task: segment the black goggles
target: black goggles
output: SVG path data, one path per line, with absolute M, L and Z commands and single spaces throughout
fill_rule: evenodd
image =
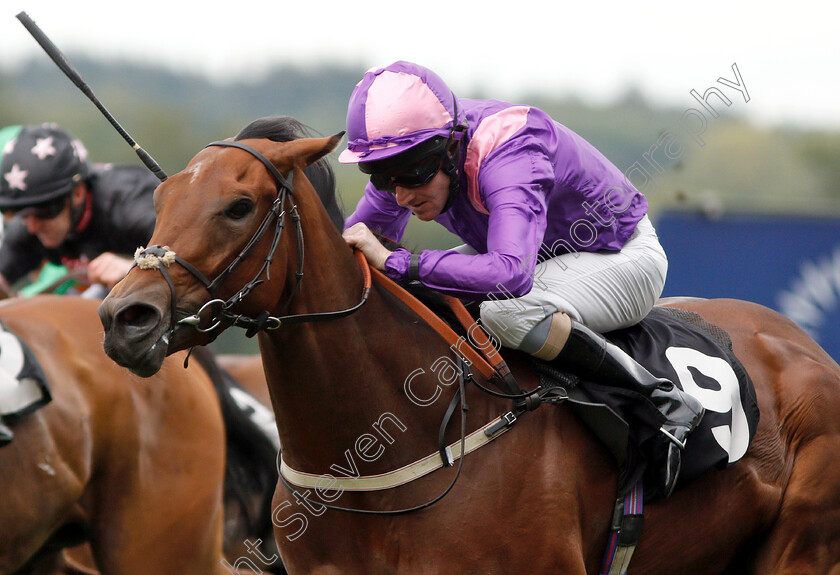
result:
M 52 220 L 59 216 L 67 205 L 69 199 L 69 195 L 65 195 L 58 198 L 34 205 L 17 208 L 7 208 L 2 210 L 4 217 L 11 217 L 17 215 L 25 217 L 30 215 L 40 220 Z
M 410 188 L 415 188 L 423 186 L 429 183 L 440 169 L 446 152 L 445 148 L 442 152 L 427 156 L 419 160 L 412 167 L 391 173 L 378 173 L 370 174 L 370 181 L 379 190 L 395 194 L 397 187 Z

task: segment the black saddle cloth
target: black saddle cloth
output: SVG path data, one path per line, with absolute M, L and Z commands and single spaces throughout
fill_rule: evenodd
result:
M 732 350 L 728 334 L 694 313 L 668 308 L 654 308 L 646 318 L 632 327 L 603 334 L 611 341 L 632 356 L 655 376 L 668 379 L 681 389 L 697 398 L 707 410 L 697 429 L 689 436 L 676 489 L 681 489 L 710 469 L 728 467 L 743 456 L 757 429 L 759 414 L 753 383 Z M 645 484 L 645 499 L 652 500 L 661 497 L 662 491 L 657 479 L 667 451 L 668 441 L 658 430 L 663 417 L 646 398 L 632 391 L 588 381 L 581 381 L 568 391 L 570 404 L 583 421 L 608 447 L 615 456 L 620 469 L 619 490 L 623 495 L 641 478 Z M 543 363 L 535 367 L 544 382 L 552 381 L 553 366 Z

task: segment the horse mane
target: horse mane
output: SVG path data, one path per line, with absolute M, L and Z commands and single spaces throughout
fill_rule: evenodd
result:
M 292 117 L 288 116 L 268 116 L 253 121 L 246 126 L 236 135 L 235 140 L 254 138 L 267 139 L 278 142 L 285 142 L 305 137 L 313 137 L 317 135 L 313 129 Z M 338 230 L 343 230 L 344 217 L 343 211 L 337 200 L 335 173 L 325 157 L 312 164 L 303 170 L 312 184 L 328 213 L 331 220 Z

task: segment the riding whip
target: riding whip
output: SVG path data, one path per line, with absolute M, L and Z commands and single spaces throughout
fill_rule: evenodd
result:
M 137 144 L 102 104 L 78 72 L 57 47 L 23 10 L 15 16 L 23 25 L 62 71 L 96 106 L 118 132 L 132 147 L 145 165 L 149 169 L 162 181 L 166 180 L 167 176 L 156 161 L 141 147 Z

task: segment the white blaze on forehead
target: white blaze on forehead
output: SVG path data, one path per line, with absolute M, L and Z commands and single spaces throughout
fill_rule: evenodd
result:
M 199 162 L 194 165 L 186 170 L 186 172 L 191 174 L 191 178 L 190 183 L 195 183 L 201 172 L 204 166 L 204 162 Z

